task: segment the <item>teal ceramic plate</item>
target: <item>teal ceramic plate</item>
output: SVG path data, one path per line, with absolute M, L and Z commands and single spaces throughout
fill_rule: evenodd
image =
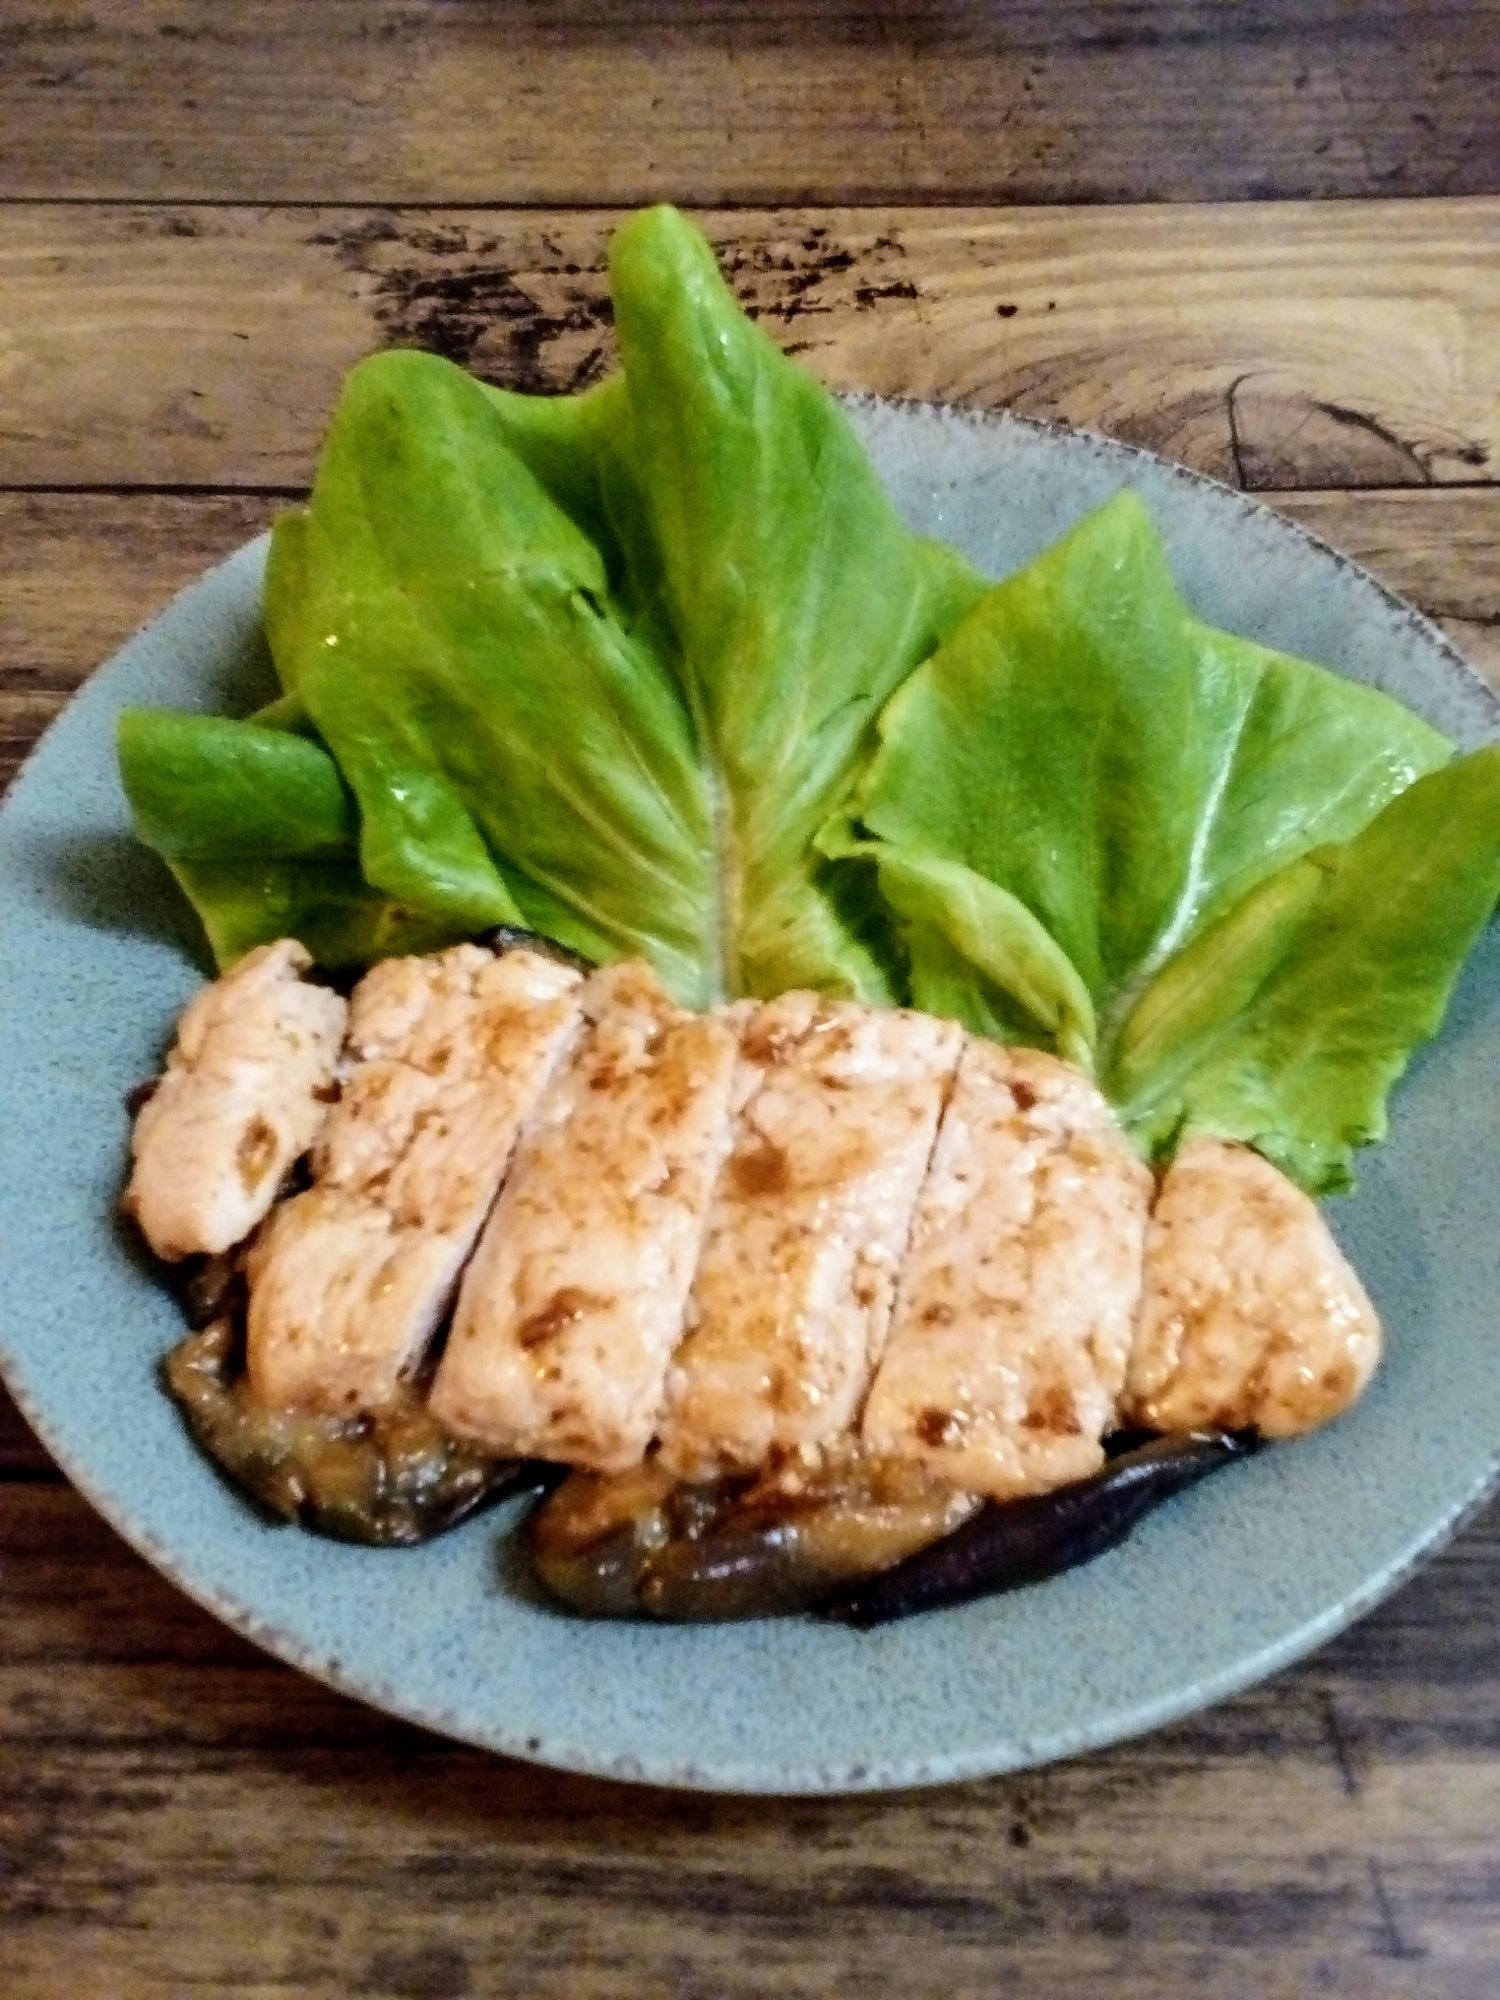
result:
M 1468 969 L 1444 1032 L 1399 1091 L 1392 1142 L 1364 1160 L 1358 1195 L 1333 1205 L 1333 1225 L 1376 1300 L 1389 1332 L 1388 1361 L 1353 1415 L 1304 1443 L 1272 1451 L 1168 1504 L 1123 1550 L 1047 1586 L 863 1635 L 798 1620 L 695 1630 L 570 1622 L 533 1601 L 500 1554 L 504 1515 L 490 1514 L 415 1552 L 366 1552 L 263 1525 L 210 1474 L 156 1386 L 156 1362 L 181 1333 L 177 1309 L 112 1220 L 127 1136 L 124 1090 L 154 1069 L 176 1013 L 202 976 L 191 920 L 164 873 L 131 843 L 111 757 L 112 719 L 127 702 L 245 710 L 267 682 L 255 610 L 264 546 L 255 543 L 189 590 L 95 677 L 41 744 L 0 817 L 3 1211 L 7 1249 L 0 1360 L 12 1391 L 66 1471 L 123 1536 L 193 1597 L 278 1656 L 380 1707 L 498 1751 L 583 1771 L 675 1785 L 769 1792 L 825 1792 L 932 1782 L 1029 1765 L 1141 1731 L 1231 1692 L 1308 1651 L 1388 1592 L 1486 1490 L 1500 1451 L 1500 1379 L 1495 1340 L 1500 1281 L 1500 939 L 1493 930 Z M 1500 704 L 1425 621 L 1313 538 L 1231 492 L 1125 447 L 1017 422 L 866 403 L 854 410 L 884 476 L 915 526 L 954 540 L 998 576 L 1026 560 L 1121 483 L 1139 488 L 1166 537 L 1186 596 L 1217 623 L 1386 687 L 1467 746 L 1500 735 Z

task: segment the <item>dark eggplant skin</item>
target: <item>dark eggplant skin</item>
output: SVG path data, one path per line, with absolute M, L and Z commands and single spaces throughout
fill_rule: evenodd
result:
M 381 1547 L 406 1547 L 428 1540 L 490 1500 L 539 1485 L 538 1469 L 526 1463 L 490 1458 L 455 1439 L 434 1421 L 415 1391 L 408 1402 L 376 1418 L 340 1418 L 262 1407 L 247 1394 L 242 1365 L 243 1339 L 234 1316 L 225 1314 L 191 1334 L 164 1360 L 164 1381 L 196 1442 L 224 1476 L 270 1520 L 299 1523 L 333 1539 Z
M 810 1471 L 794 1464 L 698 1484 L 677 1484 L 650 1461 L 625 1473 L 605 1477 L 575 1471 L 528 1519 L 522 1534 L 532 1572 L 552 1597 L 584 1616 L 682 1621 L 727 1620 L 798 1612 L 817 1606 L 835 1588 L 893 1562 L 947 1532 L 979 1503 L 934 1482 L 914 1465 L 855 1458 Z
M 1124 1541 L 1144 1515 L 1169 1496 L 1256 1449 L 1256 1441 L 1232 1432 L 1160 1437 L 1114 1457 L 1094 1476 L 1046 1494 L 986 1505 L 946 1536 L 886 1569 L 828 1597 L 819 1608 L 826 1615 L 862 1629 L 1051 1578 L 1091 1560 Z
M 586 974 L 596 969 L 595 962 L 546 935 L 520 927 L 501 924 L 475 935 L 474 942 L 502 956 L 508 952 L 525 949 L 550 958 Z
M 246 1302 L 245 1282 L 240 1250 L 236 1249 L 229 1252 L 188 1258 L 173 1269 L 172 1276 L 191 1331 L 200 1332 L 218 1319 L 237 1319 L 243 1315 Z

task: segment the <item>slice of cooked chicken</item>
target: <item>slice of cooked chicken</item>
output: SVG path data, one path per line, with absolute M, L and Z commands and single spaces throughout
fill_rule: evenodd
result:
M 448 1311 L 462 1269 L 495 1199 L 521 1128 L 578 1025 L 580 973 L 525 949 L 501 955 L 465 944 L 435 957 L 391 959 L 374 967 L 356 990 L 350 1008 L 347 1079 L 313 1152 L 315 1186 L 279 1208 L 250 1249 L 247 1365 L 251 1388 L 263 1402 L 332 1413 L 376 1411 L 391 1405 Z
M 1269 1163 L 1247 1147 L 1201 1137 L 1185 1144 L 1163 1180 L 1147 1238 L 1144 1293 L 1121 1413 L 1123 1423 L 1167 1431 L 1253 1429 L 1271 1438 L 1309 1431 L 1349 1406 L 1363 1389 L 1379 1358 L 1382 1333 L 1373 1307 L 1312 1201 Z
M 812 1454 L 854 1421 L 885 1340 L 894 1288 L 944 1099 L 964 1038 L 958 1026 L 916 1013 L 875 1010 L 794 992 L 755 1009 L 743 1037 L 735 1100 L 742 1106 L 734 1146 L 716 1190 L 688 1316 L 691 1329 L 670 1368 L 660 1434 L 663 1464 L 678 1476 L 701 1479 L 730 1468 L 759 1466 L 777 1449 Z
M 266 1215 L 286 1174 L 311 1145 L 325 1117 L 347 1012 L 341 996 L 303 978 L 312 963 L 305 949 L 291 938 L 251 950 L 230 972 L 195 995 L 182 1015 L 165 1071 L 137 1118 L 132 1137 L 133 1171 L 121 1205 L 136 1220 L 155 1255 L 172 1262 L 197 1253 L 222 1253 L 243 1240 Z
M 1043 1491 L 1090 1475 L 1103 1461 L 1101 1439 L 1112 1423 L 1130 1352 L 1152 1183 L 1099 1092 L 1079 1070 L 1044 1053 L 968 1041 L 913 1223 L 889 1345 L 870 1391 L 861 1429 L 867 1447 L 877 1453 L 916 1459 L 957 1487 L 1000 1499 Z
M 430 1400 L 435 1415 L 454 1431 L 507 1455 L 546 1457 L 609 1472 L 640 1461 L 653 1434 L 668 1362 L 678 1342 L 710 1194 L 731 1137 L 730 1100 L 738 1039 L 736 1010 L 701 1017 L 672 1004 L 645 965 L 629 962 L 595 974 L 584 993 L 585 1035 L 544 1099 L 464 1282 L 451 1334 Z

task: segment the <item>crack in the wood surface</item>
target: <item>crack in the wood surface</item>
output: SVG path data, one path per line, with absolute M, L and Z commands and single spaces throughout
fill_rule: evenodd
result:
M 1229 434 L 1230 454 L 1236 484 L 1243 490 L 1246 484 L 1237 408 L 1237 396 L 1243 384 L 1252 378 L 1253 371 L 1246 371 L 1235 378 L 1228 386 L 1226 393 L 1226 410 Z
M 1373 467 L 1385 476 L 1362 482 L 1357 454 L 1337 489 L 1320 482 L 1324 490 L 1408 490 L 1415 487 L 1454 486 L 1489 482 L 1438 481 L 1423 452 L 1400 436 L 1393 427 L 1365 411 L 1292 389 L 1264 391 L 1273 411 L 1290 415 L 1280 434 L 1260 442 L 1247 433 L 1241 392 L 1257 378 L 1257 371 L 1238 375 L 1226 391 L 1231 453 L 1239 483 L 1248 491 L 1277 486 L 1304 491 L 1316 490 L 1290 478 L 1289 448 L 1318 420 L 1382 447 Z M 1477 466 L 1488 463 L 1488 449 L 1473 441 L 1456 441 L 1444 455 L 1438 445 L 1428 444 L 1429 456 L 1445 455 L 1464 465 Z M 1315 434 L 1305 456 L 1339 458 L 1339 447 Z
M 1322 1689 L 1317 1697 L 1324 1736 L 1332 1755 L 1342 1788 L 1347 1797 L 1358 1797 L 1363 1789 L 1337 1710 L 1335 1699 L 1330 1690 Z
M 1403 1961 L 1421 1960 L 1427 1956 L 1426 1950 L 1407 1941 L 1397 1921 L 1380 1864 L 1371 1856 L 1367 1861 L 1367 1870 L 1379 1918 L 1382 1935 L 1381 1955 Z
M 1373 437 L 1415 468 L 1420 476 L 1418 483 L 1430 485 L 1434 482 L 1431 468 L 1423 462 L 1416 450 L 1402 439 L 1388 426 L 1364 412 L 1317 399 L 1310 399 L 1314 411 L 1319 412 L 1337 424 Z

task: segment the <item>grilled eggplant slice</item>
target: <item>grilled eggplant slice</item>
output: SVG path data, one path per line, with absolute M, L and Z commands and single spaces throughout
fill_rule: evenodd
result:
M 1098 1474 L 1048 1493 L 984 1506 L 943 1539 L 829 1597 L 820 1608 L 847 1623 L 865 1629 L 923 1611 L 956 1605 L 1018 1586 L 1043 1581 L 1090 1560 L 1123 1542 L 1145 1514 L 1167 1497 L 1255 1449 L 1254 1440 L 1223 1432 L 1158 1438 L 1112 1458 Z
M 867 1458 L 856 1451 L 810 1471 L 794 1458 L 771 1470 L 699 1483 L 677 1483 L 655 1460 L 616 1476 L 574 1473 L 531 1515 L 523 1531 L 534 1574 L 553 1596 L 583 1615 L 687 1621 L 747 1618 L 809 1609 L 852 1581 L 889 1566 L 952 1531 L 980 1502 L 938 1483 L 914 1464 Z
M 243 1336 L 234 1319 L 226 1315 L 190 1335 L 166 1358 L 166 1383 L 196 1441 L 230 1481 L 272 1519 L 296 1522 L 335 1539 L 378 1546 L 406 1546 L 432 1538 L 483 1504 L 530 1485 L 537 1469 L 513 1460 L 496 1460 L 456 1440 L 433 1419 L 417 1395 L 377 1417 L 339 1417 L 262 1406 L 248 1394 L 243 1372 Z

